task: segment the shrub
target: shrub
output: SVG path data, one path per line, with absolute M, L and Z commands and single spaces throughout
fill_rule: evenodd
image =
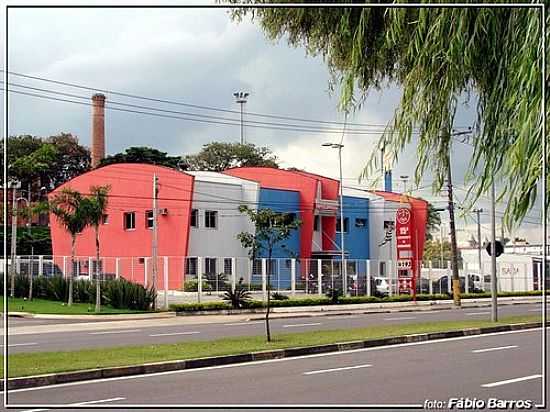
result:
M 339 303 L 346 304 L 372 303 L 380 302 L 383 301 L 379 298 L 374 296 L 355 296 L 351 297 L 342 297 L 339 299 Z
M 184 291 L 187 292 L 197 292 L 198 290 L 198 280 L 196 279 L 189 279 L 191 280 L 186 280 L 184 283 Z M 209 290 L 209 286 L 207 282 L 203 280 L 202 285 L 202 289 L 203 291 L 207 291 Z
M 341 289 L 335 288 L 329 288 L 325 294 L 329 299 L 331 304 L 337 304 L 339 300 L 339 299 L 342 295 L 343 294 Z
M 286 295 L 278 292 L 273 292 L 271 296 L 271 299 L 280 301 L 284 300 L 288 300 L 289 298 L 290 297 Z
M 229 290 L 226 291 L 223 296 L 222 299 L 230 304 L 232 308 L 237 309 L 242 308 L 246 306 L 251 297 L 250 292 L 243 288 L 239 283 L 239 287 L 236 288 L 235 291 Z
M 209 310 L 227 310 L 231 309 L 231 306 L 225 303 L 221 302 L 209 302 L 205 303 L 199 303 L 177 304 L 171 304 L 169 307 L 170 311 L 181 312 L 208 311 Z
M 146 288 L 142 285 L 130 282 L 120 277 L 119 279 L 106 281 L 102 283 L 102 298 L 105 303 L 114 308 L 119 309 L 145 310 L 149 310 L 156 297 L 156 292 L 151 288 Z

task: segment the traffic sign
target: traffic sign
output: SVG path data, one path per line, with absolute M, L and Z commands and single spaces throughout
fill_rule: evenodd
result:
M 502 243 L 500 241 L 496 241 L 495 244 L 495 256 L 498 257 L 504 252 L 504 248 Z M 489 242 L 486 247 L 486 250 L 489 255 L 492 256 L 492 244 L 493 243 Z

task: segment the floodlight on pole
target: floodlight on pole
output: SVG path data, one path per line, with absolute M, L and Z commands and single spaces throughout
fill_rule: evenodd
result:
M 233 93 L 233 94 L 235 98 L 235 102 L 239 104 L 240 106 L 240 132 L 241 130 L 240 137 L 240 144 L 244 144 L 244 138 L 243 117 L 243 108 L 244 104 L 246 104 L 249 93 L 240 91 Z

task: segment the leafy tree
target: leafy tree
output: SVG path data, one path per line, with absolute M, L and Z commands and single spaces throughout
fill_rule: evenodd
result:
M 78 138 L 66 132 L 61 134 L 43 138 L 29 135 L 11 136 L 7 139 L 7 173 L 10 181 L 20 181 L 23 188 L 28 188 L 33 200 L 42 198 L 42 186 L 48 191 L 90 169 L 90 157 L 89 150 L 78 143 Z M 0 149 L 3 150 L 4 141 L 0 141 Z M 0 158 L 0 164 L 3 168 L 3 158 Z
M 100 262 L 100 248 L 99 229 L 106 211 L 108 203 L 108 193 L 111 187 L 107 186 L 90 186 L 90 195 L 84 199 L 85 216 L 87 223 L 93 227 L 95 232 L 96 258 L 96 297 L 95 312 L 100 312 L 101 304 L 101 289 L 100 285 L 101 281 Z
M 69 280 L 69 286 L 68 305 L 71 306 L 73 301 L 73 279 L 75 276 L 76 265 L 75 264 L 75 251 L 77 234 L 83 231 L 88 223 L 86 203 L 83 196 L 77 191 L 67 188 L 63 188 L 54 198 L 49 205 L 52 212 L 70 235 L 71 237 L 71 257 L 72 271 Z
M 431 240 L 432 236 L 431 232 L 435 231 L 441 224 L 441 217 L 437 209 L 430 203 L 428 203 L 428 211 L 426 227 L 425 238 L 427 240 Z
M 266 333 L 267 341 L 271 342 L 271 336 L 269 322 L 271 290 L 271 268 L 273 251 L 275 247 L 289 238 L 292 234 L 302 223 L 297 219 L 293 218 L 294 215 L 285 214 L 266 208 L 256 210 L 252 209 L 247 206 L 242 205 L 238 208 L 240 212 L 247 215 L 255 227 L 255 233 L 241 232 L 237 236 L 243 247 L 249 249 L 249 255 L 253 260 L 263 251 L 267 251 L 268 260 L 267 281 L 267 295 L 266 314 L 265 318 L 266 324 Z
M 472 188 L 469 197 L 471 204 L 488 190 L 494 180 L 505 183 L 498 198 L 508 197 L 506 218 L 509 225 L 520 222 L 536 201 L 537 187 L 542 177 L 542 107 L 548 113 L 549 101 L 542 101 L 542 56 L 550 53 L 550 41 L 542 51 L 542 36 L 541 9 L 511 8 L 354 8 L 236 8 L 232 15 L 237 21 L 250 14 L 272 40 L 284 38 L 293 46 L 304 46 L 309 54 L 323 56 L 332 74 L 331 88 L 339 84 L 342 110 L 359 109 L 369 91 L 397 83 L 402 89 L 401 100 L 394 117 L 378 144 L 395 161 L 414 135 L 418 132 L 416 179 L 418 183 L 426 170 L 431 170 L 435 176 L 434 189 L 439 192 L 446 176 L 453 138 L 451 134 L 456 112 L 460 104 L 472 102 L 475 107 L 475 118 L 470 142 L 474 148 L 467 176 Z M 378 170 L 379 155 L 374 151 L 362 175 Z M 251 4 L 256 0 L 225 0 L 232 3 Z M 546 17 L 546 26 L 550 28 L 550 12 Z M 550 209 L 550 197 L 547 196 L 545 208 Z M 550 174 L 546 178 L 550 187 Z
M 278 168 L 277 158 L 268 147 L 259 147 L 252 144 L 229 143 L 219 142 L 213 142 L 203 146 L 202 150 L 198 154 L 186 156 L 182 159 L 188 170 L 202 170 L 219 172 L 232 167 L 259 166 L 271 167 Z
M 99 167 L 119 163 L 143 163 L 166 166 L 171 168 L 183 170 L 183 165 L 179 156 L 168 156 L 166 152 L 163 152 L 153 148 L 147 147 L 130 147 L 122 153 L 118 153 L 114 155 L 108 156 L 101 160 Z

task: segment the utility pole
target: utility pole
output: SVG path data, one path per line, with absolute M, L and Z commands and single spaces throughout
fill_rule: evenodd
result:
M 477 227 L 478 249 L 478 260 L 479 274 L 482 280 L 483 279 L 482 262 L 482 247 L 481 232 L 480 215 L 483 211 L 482 207 L 477 209 L 474 209 L 473 212 L 475 212 L 477 216 Z
M 14 297 L 15 284 L 16 260 L 16 254 L 17 232 L 17 191 L 16 193 L 17 185 L 14 183 L 11 184 L 12 192 L 12 208 L 11 231 L 11 255 L 10 278 L 10 297 Z
M 496 228 L 495 205 L 496 202 L 495 197 L 495 189 L 494 176 L 491 185 L 491 304 L 491 318 L 493 322 L 498 322 L 497 297 L 497 287 L 496 264 L 496 249 L 495 245 L 496 241 Z
M 158 179 L 156 174 L 153 175 L 153 219 L 152 254 L 152 283 L 155 294 L 157 291 L 157 285 L 158 263 L 158 224 L 157 220 L 158 212 Z M 156 310 L 156 299 L 154 299 L 153 304 L 153 310 Z
M 452 282 L 453 298 L 455 306 L 459 307 L 461 306 L 460 295 L 460 282 L 458 268 L 458 256 L 455 224 L 453 195 L 451 165 L 450 158 L 450 154 L 449 152 L 448 161 L 447 176 L 449 212 L 451 241 L 451 255 L 452 277 Z

